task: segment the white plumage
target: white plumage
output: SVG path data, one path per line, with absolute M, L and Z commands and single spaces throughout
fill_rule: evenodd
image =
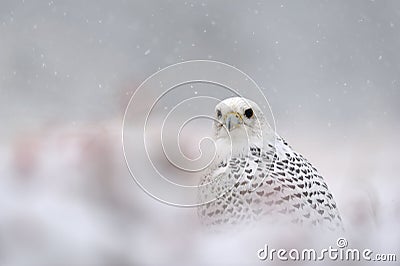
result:
M 335 201 L 324 180 L 315 168 L 300 154 L 296 152 L 280 137 L 271 129 L 258 105 L 248 99 L 237 97 L 233 97 L 220 102 L 216 107 L 216 116 L 214 126 L 217 157 L 209 172 L 202 181 L 199 191 L 199 201 L 208 203 L 199 206 L 198 213 L 202 222 L 207 225 L 214 225 L 218 224 L 231 225 L 248 223 L 263 219 L 271 220 L 280 222 L 285 221 L 303 225 L 320 226 L 331 229 L 342 228 L 342 222 Z

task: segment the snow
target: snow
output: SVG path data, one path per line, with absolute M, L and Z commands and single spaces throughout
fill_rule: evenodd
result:
M 157 70 L 171 64 L 189 59 L 211 59 L 234 65 L 248 74 L 261 86 L 271 105 L 279 133 L 314 164 L 327 180 L 342 213 L 350 244 L 373 247 L 383 252 L 399 252 L 399 202 L 398 153 L 400 129 L 399 112 L 400 89 L 399 84 L 400 2 L 323 1 L 312 6 L 295 2 L 249 1 L 226 3 L 222 1 L 188 1 L 184 4 L 156 0 L 142 1 L 87 1 L 83 4 L 76 1 L 22 1 L 0 1 L 0 74 L 0 218 L 0 265 L 134 265 L 153 264 L 187 265 L 191 262 L 198 265 L 232 262 L 239 264 L 256 264 L 256 252 L 271 234 L 267 228 L 225 236 L 205 234 L 198 223 L 195 210 L 173 208 L 156 202 L 141 191 L 131 178 L 124 162 L 121 145 L 121 122 L 126 105 L 140 83 Z M 186 91 L 189 98 L 207 94 L 204 87 L 198 85 Z M 171 85 L 166 79 L 164 83 L 155 83 L 145 92 L 151 95 L 159 88 L 167 89 Z M 286 232 L 278 232 L 283 242 L 296 243 Z M 147 102 L 142 102 L 137 118 L 146 116 Z M 247 88 L 242 88 L 248 98 L 258 100 L 255 93 Z M 191 135 L 182 144 L 186 150 L 199 148 L 189 146 Z M 167 111 L 174 107 L 169 101 L 160 106 Z M 193 139 L 204 129 L 199 125 L 193 133 Z M 173 171 L 159 156 L 164 168 Z M 144 129 L 138 125 L 137 133 Z M 144 143 L 141 137 L 136 144 Z

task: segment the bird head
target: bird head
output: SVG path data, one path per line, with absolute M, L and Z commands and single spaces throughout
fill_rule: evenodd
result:
M 254 102 L 245 98 L 239 97 L 231 97 L 233 98 L 228 98 L 222 101 L 216 106 L 215 111 L 214 133 L 217 140 L 220 139 L 232 139 L 233 142 L 244 141 L 251 143 L 258 142 L 262 142 L 263 138 L 263 128 L 265 127 L 266 123 L 264 116 L 258 105 Z

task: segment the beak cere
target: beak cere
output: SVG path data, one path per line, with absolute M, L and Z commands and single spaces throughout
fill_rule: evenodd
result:
M 242 123 L 242 119 L 240 115 L 237 113 L 228 113 L 225 119 L 225 125 L 228 130 L 229 131 L 230 131 L 235 128 Z

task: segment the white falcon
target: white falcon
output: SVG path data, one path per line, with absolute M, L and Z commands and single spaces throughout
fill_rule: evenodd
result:
M 207 175 L 203 178 L 199 190 L 199 200 L 205 204 L 199 206 L 198 213 L 202 222 L 207 225 L 232 225 L 248 223 L 263 219 L 285 221 L 297 224 L 328 228 L 334 230 L 342 227 L 341 219 L 334 199 L 323 178 L 313 166 L 299 153 L 293 150 L 290 145 L 271 129 L 258 105 L 252 101 L 239 97 L 235 97 L 222 100 L 215 108 L 214 136 L 216 145 L 216 158 Z

